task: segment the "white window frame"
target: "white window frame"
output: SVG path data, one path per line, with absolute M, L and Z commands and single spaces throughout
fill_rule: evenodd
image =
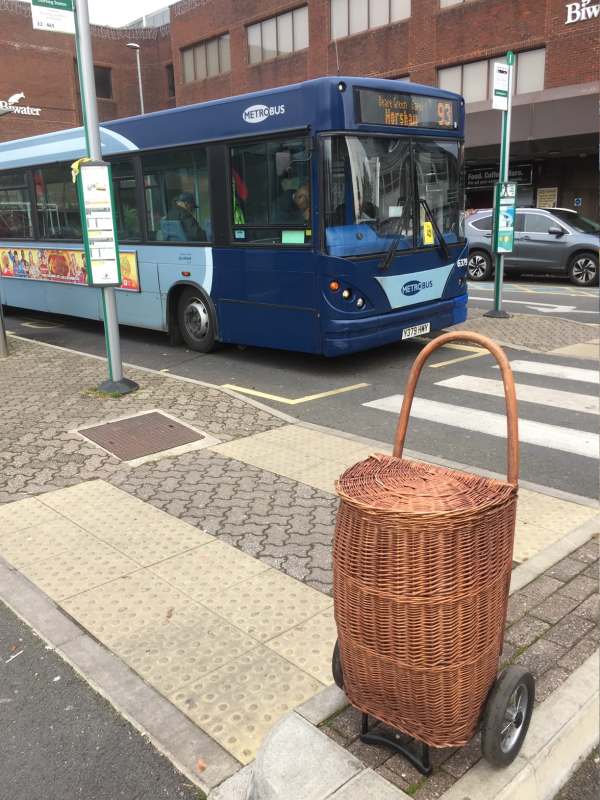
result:
M 310 39 L 309 16 L 308 5 L 304 4 L 291 9 L 287 9 L 280 14 L 254 22 L 246 26 L 246 38 L 248 49 L 248 64 L 251 66 L 272 61 L 278 58 L 288 57 L 296 53 L 307 49 L 310 45 Z M 275 21 L 276 41 L 276 52 L 275 56 L 264 57 L 264 52 L 262 44 L 263 24 L 267 23 Z M 292 40 L 292 50 L 280 51 L 279 28 L 279 18 L 288 16 L 291 15 Z M 306 8 L 307 28 L 307 42 L 305 46 L 296 49 L 297 36 L 295 28 L 297 16 L 297 12 Z M 261 57 L 257 60 L 252 61 L 250 58 L 250 45 L 248 37 L 250 28 L 258 28 L 260 35 L 260 45 Z
M 333 11 L 333 5 L 330 1 L 330 37 L 331 41 L 335 41 L 352 36 L 360 35 L 365 33 L 370 30 L 378 30 L 384 27 L 402 22 L 412 17 L 412 3 L 416 0 L 412 0 L 409 4 L 409 12 L 406 16 L 396 19 L 392 19 L 392 14 L 393 0 L 388 0 L 388 22 L 371 27 L 371 0 L 361 0 L 367 7 L 367 27 L 353 32 L 350 31 L 350 0 L 342 0 L 345 5 L 345 26 L 341 26 L 346 32 L 339 36 L 334 36 Z
M 229 64 L 226 69 L 223 69 L 222 58 L 222 39 L 231 37 L 228 31 L 215 37 L 195 43 L 180 50 L 181 59 L 182 75 L 184 83 L 198 82 L 219 76 L 231 72 L 231 56 L 229 56 Z M 215 44 L 217 49 L 218 71 L 210 76 L 208 73 L 208 67 L 207 48 L 209 44 Z M 192 79 L 186 81 L 186 73 L 184 65 L 184 61 L 187 54 L 191 54 L 194 75 Z M 198 77 L 196 66 L 197 62 L 201 56 L 201 49 L 205 67 L 205 76 Z

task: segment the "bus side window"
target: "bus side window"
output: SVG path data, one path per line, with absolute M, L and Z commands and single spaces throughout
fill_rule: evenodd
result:
M 146 207 L 148 238 L 154 241 L 175 241 L 204 242 L 211 241 L 212 229 L 208 180 L 208 172 L 206 148 L 199 147 L 190 150 L 182 151 L 174 151 L 142 155 L 142 164 Z
M 56 164 L 34 170 L 34 182 L 36 198 L 36 207 L 41 239 L 72 240 L 82 240 L 81 219 L 76 187 L 72 180 L 70 164 Z
M 136 182 L 133 160 L 129 158 L 112 161 L 112 176 L 117 224 L 119 241 L 139 240 L 141 236 L 141 225 L 137 207 Z
M 0 174 L 0 238 L 31 238 L 33 234 L 31 205 L 25 172 L 17 172 Z
M 238 242 L 272 244 L 303 244 L 311 241 L 310 155 L 309 140 L 302 138 L 285 140 L 273 140 L 233 146 L 230 151 L 232 194 L 232 217 L 234 241 Z

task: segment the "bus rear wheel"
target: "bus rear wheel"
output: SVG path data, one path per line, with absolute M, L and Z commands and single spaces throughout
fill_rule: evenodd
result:
M 216 334 L 215 316 L 212 307 L 203 292 L 191 286 L 183 291 L 179 298 L 177 314 L 179 330 L 185 342 L 190 349 L 198 352 L 207 353 L 214 349 Z

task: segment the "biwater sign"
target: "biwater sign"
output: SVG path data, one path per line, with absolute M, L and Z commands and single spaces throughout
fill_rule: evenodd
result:
M 33 28 L 39 30 L 72 34 L 75 34 L 75 24 L 73 0 L 31 0 L 31 4 Z
M 566 25 L 600 17 L 600 3 L 592 4 L 591 0 L 580 0 L 580 2 L 567 3 L 566 6 L 567 17 L 565 23 Z
M 18 115 L 35 116 L 40 116 L 42 109 L 38 107 L 32 107 L 27 105 L 23 106 L 18 104 L 25 98 L 25 94 L 21 91 L 12 95 L 6 100 L 0 100 L 0 110 L 7 111 Z

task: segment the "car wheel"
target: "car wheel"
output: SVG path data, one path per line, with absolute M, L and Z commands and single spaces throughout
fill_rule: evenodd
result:
M 179 329 L 184 340 L 190 349 L 198 352 L 207 353 L 214 349 L 216 336 L 216 329 L 215 316 L 211 305 L 204 293 L 194 287 L 189 287 L 182 292 L 178 304 L 178 321 Z
M 598 285 L 599 272 L 598 269 L 598 257 L 592 253 L 580 253 L 573 257 L 569 265 L 569 277 L 572 283 L 578 286 L 591 286 Z
M 483 281 L 490 280 L 492 276 L 492 264 L 491 257 L 485 251 L 475 251 L 469 255 L 467 273 L 469 280 L 478 281 Z

